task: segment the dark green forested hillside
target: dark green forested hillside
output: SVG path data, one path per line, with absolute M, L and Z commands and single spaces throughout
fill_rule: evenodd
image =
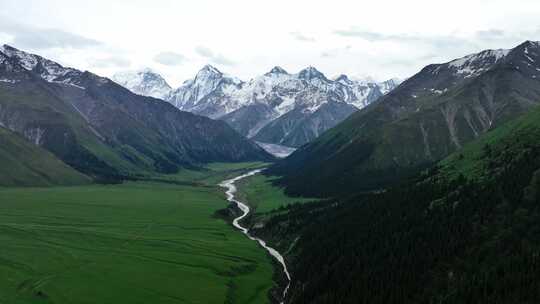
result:
M 540 303 L 540 108 L 522 117 L 497 128 L 420 175 L 415 181 L 398 186 L 381 193 L 362 194 L 351 198 L 317 203 L 289 206 L 289 212 L 274 217 L 260 233 L 274 239 L 274 243 L 286 251 L 291 243 L 277 240 L 296 240 L 293 248 L 288 254 L 289 264 L 292 269 L 293 281 L 289 296 L 289 303 Z

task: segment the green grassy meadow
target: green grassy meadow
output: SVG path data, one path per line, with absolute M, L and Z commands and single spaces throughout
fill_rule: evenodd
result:
M 285 194 L 283 189 L 275 186 L 271 183 L 278 177 L 259 174 L 242 180 L 238 184 L 239 196 L 253 208 L 257 214 L 266 213 L 279 208 L 279 207 L 289 205 L 287 204 L 310 202 L 319 199 L 311 198 L 306 198 L 290 197 Z
M 213 164 L 205 172 L 185 171 L 169 178 L 178 181 L 197 181 L 194 185 L 185 185 L 149 182 L 130 182 L 119 185 L 101 185 L 43 188 L 0 188 L 0 303 L 226 303 L 268 303 L 267 293 L 273 285 L 272 279 L 273 271 L 270 258 L 255 242 L 249 240 L 222 219 L 214 215 L 216 211 L 227 206 L 222 191 L 214 183 L 235 174 L 244 167 L 262 166 L 256 163 L 231 165 Z
M 208 165 L 202 170 L 195 170 L 185 169 L 181 170 L 176 174 L 158 176 L 157 179 L 165 181 L 196 184 L 201 185 L 213 186 L 226 179 L 231 178 L 253 169 L 263 168 L 269 165 L 268 163 L 260 162 L 242 162 L 240 163 L 212 163 Z

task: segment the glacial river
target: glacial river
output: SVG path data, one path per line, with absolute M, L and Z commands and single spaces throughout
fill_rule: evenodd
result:
M 281 264 L 283 271 L 287 278 L 287 284 L 284 290 L 282 296 L 284 300 L 290 285 L 291 277 L 288 271 L 286 264 L 282 255 L 278 251 L 271 247 L 267 246 L 265 241 L 261 239 L 255 237 L 249 234 L 249 230 L 241 225 L 240 221 L 244 218 L 250 213 L 250 209 L 248 205 L 240 201 L 235 198 L 235 194 L 237 190 L 235 183 L 240 180 L 254 175 L 259 173 L 264 169 L 257 169 L 231 179 L 226 180 L 218 184 L 222 187 L 227 189 L 225 193 L 229 202 L 236 204 L 238 208 L 242 211 L 242 215 L 241 215 L 233 220 L 233 225 L 241 231 L 250 239 L 259 243 L 259 245 L 265 249 L 273 257 Z

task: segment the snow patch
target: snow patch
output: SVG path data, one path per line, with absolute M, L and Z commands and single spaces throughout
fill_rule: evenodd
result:
M 52 82 L 70 84 L 74 85 L 68 75 L 77 76 L 81 75 L 82 72 L 72 68 L 67 68 L 55 62 L 34 54 L 32 54 L 4 45 L 2 48 L 2 52 L 8 57 L 16 59 L 21 67 L 22 66 L 26 70 L 39 72 L 41 78 L 48 82 Z M 39 65 L 42 69 L 35 69 Z
M 264 104 L 269 106 L 281 116 L 294 109 L 300 108 L 306 113 L 312 113 L 316 111 L 330 99 L 348 103 L 360 109 L 397 86 L 399 82 L 398 78 L 379 83 L 368 83 L 364 81 L 353 81 L 342 75 L 336 80 L 329 80 L 323 74 L 313 67 L 308 67 L 295 74 L 289 74 L 283 69 L 276 67 L 269 72 L 245 82 L 233 77 L 229 76 L 210 66 L 206 66 L 199 71 L 194 79 L 186 81 L 182 86 L 171 92 L 167 100 L 182 110 L 198 113 L 214 118 L 218 118 L 246 106 L 257 104 Z
M 527 54 L 529 53 L 526 53 L 525 56 L 530 62 L 534 63 L 536 61 L 528 55 Z
M 8 83 L 12 83 L 12 84 L 20 82 L 18 80 L 10 79 L 2 78 L 1 80 L 0 78 L 0 82 Z
M 490 68 L 501 60 L 507 56 L 510 50 L 506 49 L 499 49 L 497 50 L 489 50 L 481 52 L 476 54 L 472 54 L 452 61 L 447 64 L 449 67 L 454 68 L 456 74 L 462 74 L 466 77 L 469 77 L 480 74 Z
M 259 146 L 269 153 L 279 158 L 284 158 L 296 151 L 296 148 L 289 147 L 281 145 L 268 143 L 256 142 Z

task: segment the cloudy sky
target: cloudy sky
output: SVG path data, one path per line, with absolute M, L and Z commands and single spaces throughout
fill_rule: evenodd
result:
M 88 1 L 66 0 L 0 0 L 0 42 L 37 53 L 66 65 L 108 76 L 116 72 L 150 67 L 161 73 L 174 86 L 191 77 L 205 64 L 209 63 L 230 74 L 247 79 L 266 72 L 277 64 L 290 72 L 295 72 L 309 65 L 316 67 L 330 77 L 342 73 L 360 77 L 368 75 L 380 80 L 392 77 L 408 77 L 429 63 L 443 62 L 488 48 L 510 48 L 525 40 L 540 40 L 540 0 L 461 0 L 447 1 L 429 0 L 386 1 L 304 0 L 189 0 L 98 0 Z

